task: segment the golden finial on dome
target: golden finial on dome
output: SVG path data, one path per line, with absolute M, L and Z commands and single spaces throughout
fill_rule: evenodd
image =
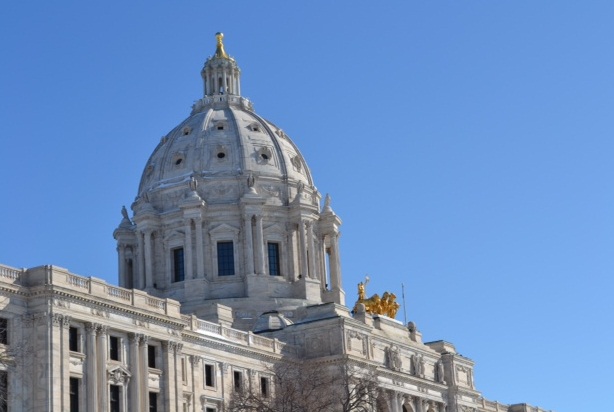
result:
M 217 45 L 215 56 L 217 58 L 224 58 L 228 59 L 229 57 L 227 53 L 225 52 L 223 42 L 223 37 L 224 37 L 223 33 L 219 32 L 216 33 Z

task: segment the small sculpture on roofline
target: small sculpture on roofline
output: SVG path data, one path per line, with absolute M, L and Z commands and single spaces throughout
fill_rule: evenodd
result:
M 366 285 L 369 283 L 370 279 L 367 275 L 364 282 L 360 282 L 358 285 L 358 299 L 354 307 L 354 312 L 357 312 L 358 304 L 364 304 L 366 312 L 375 315 L 384 315 L 393 319 L 395 318 L 400 306 L 396 301 L 396 294 L 385 291 L 381 298 L 377 293 L 367 299 L 366 296 Z

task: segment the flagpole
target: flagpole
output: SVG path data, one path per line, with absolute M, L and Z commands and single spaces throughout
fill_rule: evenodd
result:
M 401 284 L 402 288 L 402 298 L 403 302 L 404 318 L 404 323 L 406 326 L 407 322 L 406 307 L 405 294 L 404 289 L 404 285 L 403 283 Z

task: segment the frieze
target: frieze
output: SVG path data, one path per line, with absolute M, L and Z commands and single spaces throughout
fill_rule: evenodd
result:
M 180 330 L 174 329 L 172 328 L 168 328 L 167 330 L 169 335 L 176 337 L 181 338 L 182 334 Z
M 145 328 L 149 329 L 150 327 L 150 326 L 149 322 L 143 320 L 138 318 L 134 318 L 133 321 L 133 322 L 136 326 Z
M 105 318 L 109 318 L 110 316 L 108 312 L 107 311 L 96 308 L 91 308 L 91 312 L 93 315 Z
M 69 302 L 65 300 L 57 299 L 58 298 L 54 299 L 53 298 L 53 302 L 54 306 L 57 306 L 61 308 L 70 308 L 70 302 Z

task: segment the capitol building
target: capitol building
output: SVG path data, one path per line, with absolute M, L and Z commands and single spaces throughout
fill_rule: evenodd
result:
M 426 342 L 412 321 L 406 325 L 394 318 L 398 307 L 393 294 L 369 295 L 368 284 L 344 285 L 339 250 L 341 219 L 335 212 L 330 197 L 322 195 L 299 148 L 281 127 L 255 113 L 252 102 L 241 95 L 241 69 L 224 48 L 223 35 L 218 32 L 215 53 L 206 60 L 201 71 L 203 91 L 188 117 L 161 139 L 145 163 L 131 211 L 123 207 L 119 224 L 113 233 L 118 252 L 118 286 L 93 277 L 85 278 L 55 265 L 21 269 L 0 265 L 0 285 L 3 301 L 0 317 L 0 391 L 0 411 L 106 412 L 339 411 L 434 412 L 544 412 L 526 404 L 508 405 L 490 401 L 481 394 L 472 360 L 457 353 L 453 344 L 442 340 Z M 346 287 L 353 293 L 358 286 L 359 301 L 346 301 Z

